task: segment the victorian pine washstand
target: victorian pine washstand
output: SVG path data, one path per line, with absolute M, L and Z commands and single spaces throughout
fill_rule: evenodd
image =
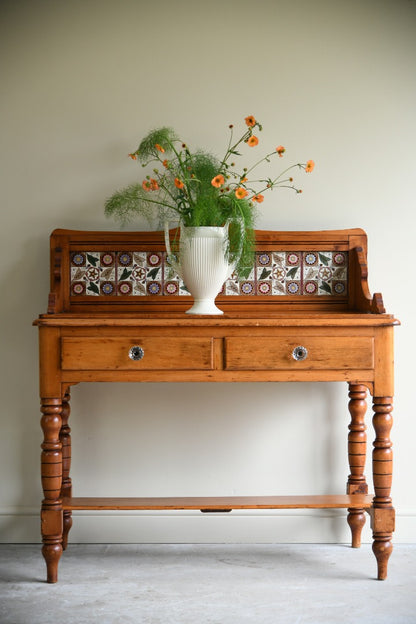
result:
M 386 579 L 388 560 L 391 553 L 395 514 L 390 494 L 392 477 L 392 446 L 390 438 L 393 389 L 393 328 L 400 323 L 385 311 L 380 293 L 370 297 L 367 281 L 367 236 L 361 228 L 335 231 L 307 232 L 256 231 L 255 263 L 249 278 L 242 283 L 231 277 L 216 300 L 223 316 L 189 316 L 184 312 L 192 303 L 184 284 L 169 270 L 162 232 L 100 232 L 57 230 L 51 234 L 51 283 L 48 310 L 33 323 L 39 327 L 40 355 L 40 390 L 43 434 L 41 472 L 44 495 L 41 512 L 41 525 L 48 582 L 56 583 L 59 559 L 67 544 L 73 510 L 179 510 L 225 511 L 241 509 L 346 508 L 354 547 L 359 547 L 366 513 L 370 514 L 378 579 Z M 297 382 L 346 381 L 349 387 L 349 412 L 348 455 L 350 470 L 345 494 L 324 495 L 167 498 L 73 498 L 71 485 L 70 388 L 74 384 L 99 381 L 108 382 Z M 366 452 L 366 391 L 372 395 L 374 436 L 372 464 L 374 495 L 369 495 L 364 471 Z

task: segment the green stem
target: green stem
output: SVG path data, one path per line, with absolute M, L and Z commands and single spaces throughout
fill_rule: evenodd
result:
M 253 195 L 247 198 L 248 200 L 252 200 L 253 198 L 254 197 L 265 192 L 269 190 L 275 186 L 281 188 L 289 188 L 294 190 L 298 193 L 298 189 L 293 185 L 289 185 L 285 184 L 282 183 L 287 181 L 285 180 L 284 180 L 280 183 L 274 184 L 270 186 L 267 186 L 262 189 L 258 190 L 257 192 L 252 189 L 249 189 L 252 191 Z
M 176 212 L 181 212 L 177 209 L 179 208 L 175 205 L 171 205 L 167 203 L 151 199 L 150 199 L 146 197 L 144 200 L 146 202 L 155 204 L 160 205 L 173 210 Z
M 290 166 L 280 173 L 272 182 L 272 184 L 273 184 L 287 172 L 296 167 L 301 167 L 302 169 L 302 165 L 301 163 L 297 163 L 295 164 Z
M 170 198 L 173 202 L 176 202 L 176 199 L 165 185 L 161 184 L 160 183 L 160 188 L 164 190 L 165 192 Z
M 233 136 L 233 127 L 231 127 L 230 130 L 230 136 L 227 149 L 226 152 L 226 154 L 228 154 L 231 148 L 231 144 Z M 224 159 L 221 163 L 221 165 L 225 162 L 226 158 L 224 158 Z
M 250 172 L 256 168 L 261 162 L 265 161 L 272 156 L 276 154 L 277 154 L 277 152 L 273 152 L 268 154 L 262 158 L 257 162 L 249 169 L 247 171 L 245 175 L 247 176 Z
M 279 174 L 275 179 L 270 181 L 268 185 L 254 194 L 256 195 L 260 194 L 269 190 L 276 186 L 279 186 L 283 188 L 292 188 L 296 190 L 297 189 L 293 186 L 286 185 L 282 184 L 288 180 L 280 180 L 281 177 L 290 170 L 297 166 L 302 167 L 301 162 L 296 164 L 292 165 Z M 257 180 L 260 182 L 265 180 Z
M 284 184 L 285 182 L 290 181 L 290 179 L 280 180 L 281 176 L 288 171 L 293 168 L 297 166 L 301 166 L 301 164 L 296 164 L 289 167 L 273 180 L 260 190 L 256 192 L 252 189 L 250 189 L 254 194 L 250 199 L 256 195 L 260 194 L 272 189 L 273 187 L 278 186 L 282 188 L 291 188 L 297 190 L 293 184 L 292 186 Z M 265 180 L 258 180 L 258 182 L 265 182 Z
M 237 148 L 239 144 L 246 140 L 251 136 L 252 132 L 251 128 L 249 128 L 243 135 L 232 147 L 228 147 L 225 155 L 223 159 L 220 164 L 220 170 L 224 166 L 231 153 Z
M 184 186 L 186 190 L 186 195 L 189 202 L 191 208 L 193 205 L 192 196 L 190 190 L 188 186 L 187 175 L 185 167 L 180 155 L 180 152 L 177 151 L 172 143 L 168 140 L 167 141 L 167 142 L 171 148 L 175 155 L 179 164 L 180 169 L 182 172 L 182 174 Z

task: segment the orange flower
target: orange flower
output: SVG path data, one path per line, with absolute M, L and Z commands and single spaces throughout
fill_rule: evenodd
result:
M 156 149 L 162 153 L 166 152 L 165 151 L 165 150 L 161 145 L 157 144 L 155 144 Z
M 159 186 L 157 180 L 151 178 L 150 181 L 151 186 L 151 190 L 159 190 Z
M 262 194 L 258 194 L 252 197 L 253 202 L 254 201 L 258 203 L 259 203 L 263 202 L 264 198 L 264 196 Z
M 137 155 L 135 153 L 131 153 L 127 155 L 129 156 L 129 157 L 134 160 L 137 160 Z
M 252 127 L 256 124 L 256 120 L 255 120 L 254 116 L 250 115 L 245 118 L 245 122 L 247 126 Z
M 277 154 L 278 152 L 279 157 L 282 157 L 284 153 L 287 150 L 281 145 L 279 145 L 276 149 Z
M 224 185 L 225 181 L 225 179 L 223 175 L 221 174 L 216 175 L 211 181 L 212 186 L 219 188 Z
M 162 163 L 165 168 L 168 168 L 168 161 L 166 158 Z
M 242 199 L 246 197 L 248 195 L 248 191 L 244 188 L 243 187 L 239 187 L 235 190 L 235 194 L 238 199 Z
M 142 187 L 145 191 L 149 191 L 152 190 L 152 186 L 150 180 L 145 179 L 142 183 Z
M 240 183 L 243 183 L 247 181 L 247 177 L 243 177 L 240 179 Z
M 178 178 L 175 178 L 174 182 L 175 186 L 179 189 L 182 189 L 184 187 L 184 183 Z
M 256 136 L 252 135 L 248 140 L 247 143 L 250 147 L 258 145 L 259 140 L 258 139 Z
M 315 164 L 313 160 L 308 160 L 305 167 L 305 172 L 312 172 L 314 168 Z

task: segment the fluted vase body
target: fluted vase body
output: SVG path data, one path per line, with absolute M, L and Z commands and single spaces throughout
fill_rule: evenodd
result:
M 230 263 L 228 259 L 228 225 L 221 227 L 181 227 L 179 246 L 179 258 L 170 260 L 172 265 L 184 282 L 194 299 L 194 304 L 186 313 L 191 314 L 198 314 L 211 315 L 224 313 L 215 305 L 215 298 L 221 290 L 224 283 L 231 274 L 235 267 L 235 263 Z M 171 255 L 169 241 L 165 240 L 169 255 Z

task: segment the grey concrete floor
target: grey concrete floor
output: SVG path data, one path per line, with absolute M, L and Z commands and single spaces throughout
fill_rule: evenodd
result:
M 86 623 L 115 624 L 281 624 L 338 624 L 364 622 L 368 624 L 416 624 L 416 546 L 396 545 L 389 564 L 389 578 L 385 581 L 375 581 L 375 559 L 367 543 L 357 550 L 341 545 L 159 545 L 71 545 L 61 558 L 59 582 L 53 585 L 45 583 L 45 571 L 39 545 L 0 545 L 0 624 L 82 624 Z

